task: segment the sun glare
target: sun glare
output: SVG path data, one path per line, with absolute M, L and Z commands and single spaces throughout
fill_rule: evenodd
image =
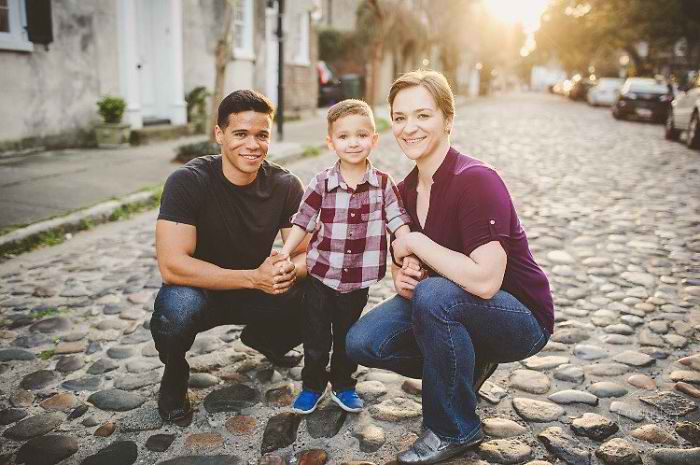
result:
M 550 0 L 483 0 L 483 3 L 488 13 L 497 18 L 505 22 L 515 24 L 520 23 L 527 34 L 533 33 L 540 27 L 540 18 L 546 7 L 550 2 Z

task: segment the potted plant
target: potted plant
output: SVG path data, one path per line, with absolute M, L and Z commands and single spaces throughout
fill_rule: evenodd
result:
M 129 145 L 130 131 L 129 126 L 121 123 L 124 112 L 126 108 L 126 103 L 121 97 L 106 96 L 97 102 L 98 112 L 102 118 L 103 123 L 97 125 L 96 130 L 96 136 L 98 147 L 103 148 L 115 148 Z

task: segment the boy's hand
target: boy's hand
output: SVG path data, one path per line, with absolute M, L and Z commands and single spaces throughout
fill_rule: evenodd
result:
M 414 268 L 413 263 L 403 268 L 394 268 L 393 279 L 395 290 L 401 296 L 407 299 L 411 299 L 416 286 L 423 277 L 423 272 Z M 404 259 L 404 263 L 406 263 L 406 259 Z
M 274 286 L 276 294 L 280 294 L 288 291 L 296 281 L 296 266 L 289 256 L 287 256 L 286 260 L 282 260 L 277 263 L 278 272 L 274 279 L 275 283 Z
M 403 259 L 408 256 L 412 254 L 412 250 L 410 249 L 409 244 L 410 239 L 414 233 L 409 233 L 395 239 L 392 243 L 392 247 L 394 254 L 395 259 L 400 263 L 402 263 Z

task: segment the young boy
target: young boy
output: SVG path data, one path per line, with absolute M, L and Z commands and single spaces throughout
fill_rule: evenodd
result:
M 400 201 L 397 188 L 389 175 L 374 168 L 367 158 L 378 141 L 372 110 L 365 102 L 353 99 L 341 101 L 328 110 L 328 147 L 336 153 L 339 160 L 335 165 L 317 174 L 306 189 L 299 210 L 292 220 L 293 226 L 281 252 L 288 253 L 296 249 L 308 232 L 313 234 L 307 253 L 307 266 L 310 280 L 304 301 L 305 317 L 303 339 L 304 348 L 303 389 L 292 406 L 295 412 L 306 414 L 313 412 L 324 395 L 329 381 L 332 387 L 332 399 L 347 412 L 359 412 L 364 404 L 355 391 L 356 382 L 352 376 L 358 365 L 347 357 L 345 350 L 345 337 L 352 324 L 358 320 L 368 300 L 368 288 L 385 276 L 387 255 L 387 229 L 398 237 L 409 232 L 410 219 Z M 332 344 L 333 348 L 330 373 L 326 369 Z

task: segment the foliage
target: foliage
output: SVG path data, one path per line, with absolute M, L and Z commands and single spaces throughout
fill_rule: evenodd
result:
M 332 63 L 344 59 L 346 55 L 351 51 L 356 41 L 354 31 L 340 31 L 331 27 L 320 29 L 318 33 L 319 52 L 319 59 L 328 63 Z
M 314 145 L 305 145 L 301 154 L 301 158 L 305 158 L 314 157 L 320 155 L 322 148 L 318 146 Z
M 34 312 L 31 313 L 31 317 L 35 319 L 40 319 L 49 316 L 53 316 L 57 315 L 61 313 L 61 310 L 57 308 L 52 307 L 48 308 L 47 308 Z
M 120 97 L 110 96 L 106 96 L 97 102 L 98 112 L 105 123 L 112 124 L 117 124 L 121 122 L 126 106 L 126 102 Z
M 207 98 L 212 94 L 203 86 L 197 86 L 188 93 L 186 94 L 185 99 L 187 106 L 187 111 L 188 121 L 193 121 L 196 116 L 206 116 L 206 106 Z
M 607 60 L 614 59 L 616 50 L 623 50 L 631 60 L 631 73 L 641 75 L 655 73 L 654 62 L 657 56 L 684 38 L 689 46 L 687 56 L 694 56 L 700 45 L 700 3 L 695 0 L 665 0 L 661 2 L 654 0 L 553 0 L 543 18 L 542 26 L 536 35 L 537 53 L 543 61 L 555 56 L 569 72 L 584 72 L 592 65 L 598 68 Z M 641 42 L 648 44 L 648 54 L 642 54 L 637 46 Z
M 179 146 L 176 150 L 176 160 L 180 162 L 185 163 L 199 156 L 211 155 L 220 153 L 220 148 L 218 144 L 207 141 L 201 141 L 203 142 L 198 142 Z
M 377 133 L 382 133 L 390 129 L 391 128 L 391 124 L 387 119 L 380 117 L 375 117 L 375 121 L 376 129 Z
M 48 360 L 53 357 L 55 353 L 55 349 L 49 349 L 47 350 L 41 351 L 38 355 L 39 358 L 45 361 Z

